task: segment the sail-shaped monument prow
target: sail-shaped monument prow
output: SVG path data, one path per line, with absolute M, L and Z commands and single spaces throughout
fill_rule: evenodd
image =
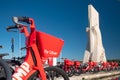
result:
M 106 62 L 106 60 L 105 51 L 102 43 L 102 39 L 101 32 L 99 26 L 99 14 L 95 8 L 91 5 L 88 5 L 88 17 L 89 25 L 86 29 L 86 31 L 88 34 L 88 42 L 87 47 L 85 51 L 84 56 L 83 63 L 85 63 L 91 60 L 92 61 L 99 62 L 103 61 Z

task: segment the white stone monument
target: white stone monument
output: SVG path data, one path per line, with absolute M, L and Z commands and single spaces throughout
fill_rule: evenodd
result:
M 99 14 L 96 10 L 92 5 L 88 5 L 88 13 L 89 27 L 86 28 L 86 32 L 88 33 L 88 42 L 87 47 L 85 51 L 83 62 L 84 63 L 88 62 L 89 60 L 97 62 L 104 61 L 106 61 L 105 51 L 102 43 L 102 38 L 101 33 L 99 27 Z

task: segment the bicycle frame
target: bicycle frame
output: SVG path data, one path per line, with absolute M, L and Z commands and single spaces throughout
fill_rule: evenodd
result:
M 36 36 L 38 32 L 36 31 L 34 21 L 32 18 L 29 18 L 29 21 L 31 21 L 30 28 L 30 34 L 28 31 L 26 26 L 22 25 L 20 25 L 21 27 L 20 32 L 25 34 L 26 39 L 27 37 L 26 44 L 26 56 L 24 61 L 20 66 L 19 68 L 15 69 L 15 72 L 12 76 L 12 80 L 28 80 L 29 77 L 36 72 L 37 72 L 40 74 L 38 75 L 40 79 L 44 80 L 48 80 L 46 79 L 46 75 L 43 64 L 45 63 L 45 61 L 51 56 L 42 56 L 42 54 L 38 49 L 38 45 L 36 44 L 37 42 L 37 36 Z M 62 46 L 64 42 L 62 40 L 61 45 L 61 46 L 62 48 Z M 55 57 L 53 56 L 57 57 L 59 55 L 57 54 L 57 56 L 55 55 L 52 56 Z M 58 54 L 61 50 L 62 49 L 60 48 Z M 47 53 L 50 54 L 50 53 L 51 52 Z

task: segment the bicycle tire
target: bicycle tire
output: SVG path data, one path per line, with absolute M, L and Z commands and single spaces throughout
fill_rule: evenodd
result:
M 57 67 L 53 66 L 48 66 L 50 67 L 46 67 L 45 69 L 47 80 L 69 80 L 69 78 L 63 70 Z M 28 80 L 37 80 L 36 77 L 38 76 L 38 72 L 36 72 L 32 75 L 31 76 Z M 51 72 L 55 75 L 53 76 L 57 78 L 55 79 L 50 79 L 53 77 L 51 73 Z M 62 77 L 64 79 L 57 79 L 58 77 Z M 41 79 L 40 78 L 40 80 L 41 80 Z
M 10 68 L 6 62 L 2 59 L 0 59 L 0 80 L 12 80 L 11 75 L 12 77 L 12 74 Z

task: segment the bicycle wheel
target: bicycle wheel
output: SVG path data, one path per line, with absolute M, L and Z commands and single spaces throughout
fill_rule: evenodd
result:
M 45 69 L 47 80 L 69 80 L 69 79 L 65 72 L 61 69 L 60 68 L 51 66 L 52 67 L 46 67 Z M 38 76 L 38 72 L 36 72 L 27 80 L 40 80 L 42 79 L 38 78 L 37 74 Z
M 3 59 L 0 59 L 0 80 L 12 80 L 12 77 L 11 79 L 12 74 L 10 70 L 10 68 L 7 64 Z

